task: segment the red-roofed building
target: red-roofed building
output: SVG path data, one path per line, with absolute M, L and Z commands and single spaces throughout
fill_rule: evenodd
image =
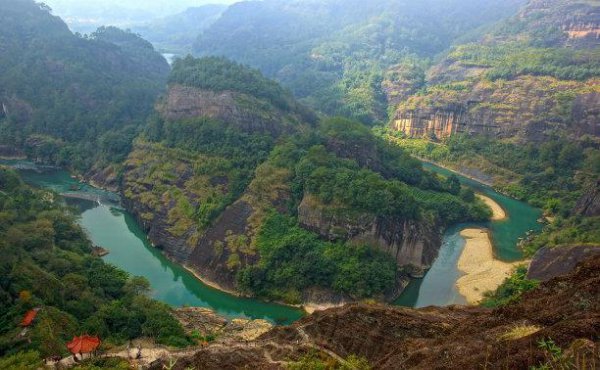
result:
M 73 355 L 79 354 L 90 353 L 94 352 L 99 346 L 102 343 L 98 337 L 94 337 L 87 335 L 83 335 L 78 337 L 74 337 L 71 342 L 67 343 L 67 347 Z
M 23 327 L 29 327 L 33 322 L 38 314 L 39 308 L 37 308 L 29 311 L 25 314 L 20 324 Z

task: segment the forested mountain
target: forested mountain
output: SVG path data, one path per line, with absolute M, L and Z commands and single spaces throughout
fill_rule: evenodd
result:
M 163 52 L 181 55 L 185 55 L 192 52 L 192 47 L 198 35 L 213 24 L 222 14 L 228 7 L 224 5 L 205 5 L 205 6 L 189 8 L 180 13 L 157 19 L 138 25 L 131 26 L 132 31 L 139 34 L 144 38 L 149 41 L 159 50 Z
M 317 123 L 314 115 L 297 103 L 288 92 L 256 71 L 220 58 L 188 59 L 175 62 L 171 75 L 168 96 L 158 104 L 158 115 L 151 120 L 144 135 L 136 141 L 133 151 L 125 163 L 123 185 L 126 201 L 149 233 L 151 239 L 170 255 L 222 287 L 263 297 L 296 303 L 312 301 L 316 288 L 322 299 L 393 298 L 406 273 L 397 273 L 397 265 L 418 270 L 428 266 L 436 256 L 442 226 L 469 220 L 482 220 L 489 216 L 488 210 L 467 191 L 462 191 L 455 178 L 445 182 L 422 170 L 420 164 L 395 147 L 376 137 L 360 123 L 342 119 L 329 119 Z
M 475 41 L 454 46 L 440 62 L 429 70 L 424 84 L 416 94 L 406 90 L 406 85 L 398 84 L 394 88 L 404 99 L 399 102 L 389 126 L 392 139 L 418 155 L 473 174 L 486 174 L 488 180 L 504 192 L 543 208 L 548 215 L 560 217 L 543 235 L 527 244 L 530 253 L 545 245 L 567 245 L 571 243 L 599 243 L 598 217 L 581 219 L 573 209 L 580 197 L 593 192 L 600 174 L 600 43 L 600 2 L 593 1 L 553 0 L 549 1 L 531 1 L 514 16 L 500 23 Z
M 329 114 L 344 114 L 367 123 L 387 121 L 387 102 L 382 84 L 390 67 L 399 65 L 403 68 L 420 68 L 422 58 L 426 60 L 445 50 L 457 39 L 485 24 L 512 14 L 523 1 L 518 0 L 504 1 L 449 1 L 445 0 L 409 1 L 387 0 L 363 1 L 355 0 L 297 1 L 281 1 L 269 0 L 245 2 L 231 5 L 218 21 L 200 35 L 195 45 L 196 54 L 225 56 L 257 68 L 279 81 L 307 104 Z
M 144 0 L 105 0 L 101 1 L 73 0 L 49 0 L 45 2 L 52 8 L 56 15 L 60 16 L 69 26 L 73 32 L 90 33 L 102 26 L 114 26 L 125 29 L 145 24 L 151 21 L 159 21 L 164 18 L 183 12 L 188 8 L 205 6 L 211 4 L 232 4 L 235 0 L 154 0 L 150 1 Z M 193 33 L 192 38 L 198 35 Z
M 49 9 L 30 0 L 3 0 L 0 4 L 0 101 L 0 144 L 5 147 L 22 149 L 33 159 L 83 170 L 104 161 L 120 160 L 129 150 L 131 141 L 136 134 L 137 129 L 151 111 L 156 98 L 164 87 L 169 68 L 166 62 L 149 43 L 130 33 L 113 28 L 102 28 L 87 37 L 72 34 L 62 20 L 52 15 Z
M 28 366 L 15 368 L 36 368 L 41 365 L 41 358 L 67 354 L 65 343 L 81 333 L 101 336 L 106 343 L 120 344 L 143 335 L 155 338 L 158 342 L 171 345 L 183 346 L 189 343 L 180 325 L 172 316 L 168 307 L 145 296 L 149 289 L 148 282 L 142 278 L 133 277 L 96 257 L 92 256 L 92 246 L 84 232 L 74 221 L 55 193 L 34 190 L 23 184 L 15 172 L 0 166 L 0 252 L 2 256 L 0 264 L 0 357 L 23 351 L 33 350 L 27 354 L 30 361 Z M 37 309 L 36 324 L 29 328 L 20 323 L 27 311 Z

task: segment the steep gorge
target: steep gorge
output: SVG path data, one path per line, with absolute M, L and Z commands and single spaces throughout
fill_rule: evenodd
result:
M 210 283 L 228 291 L 255 294 L 260 291 L 272 298 L 296 302 L 353 300 L 348 287 L 332 289 L 317 282 L 276 291 L 275 285 L 261 290 L 255 284 L 266 284 L 277 276 L 273 271 L 263 270 L 266 263 L 275 263 L 274 269 L 285 269 L 285 263 L 301 264 L 301 253 L 323 253 L 318 262 L 336 255 L 324 250 L 346 248 L 352 253 L 336 257 L 335 265 L 357 253 L 366 253 L 357 265 L 383 263 L 383 257 L 399 269 L 386 277 L 390 281 L 373 292 L 366 288 L 362 294 L 392 300 L 401 292 L 409 274 L 421 275 L 435 259 L 441 243 L 441 231 L 450 223 L 481 217 L 484 207 L 477 202 L 470 204 L 451 194 L 439 180 L 423 171 L 419 163 L 401 151 L 373 136 L 369 129 L 357 123 L 341 120 L 316 125 L 312 114 L 300 106 L 285 92 L 265 81 L 251 70 L 240 69 L 238 73 L 251 75 L 268 88 L 255 96 L 244 85 L 234 86 L 213 72 L 214 79 L 229 87 L 221 89 L 194 86 L 194 73 L 203 73 L 217 65 L 238 69 L 226 60 L 209 58 L 202 60 L 187 59 L 176 63 L 174 74 L 184 81 L 171 81 L 167 95 L 157 105 L 157 116 L 151 119 L 145 133 L 136 140 L 122 170 L 122 187 L 126 205 L 146 231 L 154 245 Z M 316 245 L 294 255 L 273 257 L 271 247 L 281 254 L 285 248 L 305 248 L 286 239 L 299 226 L 297 233 L 304 233 Z M 298 224 L 285 232 L 275 228 L 267 242 L 264 229 L 277 226 L 277 216 Z M 344 272 L 338 267 L 327 267 L 331 272 L 311 272 L 331 279 Z M 366 189 L 347 198 L 350 185 Z M 358 275 L 356 285 L 368 275 Z M 286 262 L 286 258 L 299 259 L 295 262 Z M 277 93 L 266 96 L 271 89 Z M 191 74 L 180 72 L 187 68 Z

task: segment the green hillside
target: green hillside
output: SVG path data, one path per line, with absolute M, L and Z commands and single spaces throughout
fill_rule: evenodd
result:
M 522 2 L 518 0 L 510 1 L 450 1 L 430 0 L 417 2 L 384 0 L 368 1 L 350 1 L 328 0 L 324 1 L 296 1 L 286 2 L 274 1 L 246 2 L 233 5 L 210 27 L 200 35 L 194 47 L 196 54 L 224 56 L 259 69 L 292 90 L 295 95 L 310 106 L 330 115 L 345 115 L 367 123 L 387 121 L 387 106 L 386 93 L 381 85 L 390 66 L 411 65 L 416 58 L 428 60 L 446 49 L 457 39 L 479 27 L 513 13 Z
M 137 133 L 137 129 L 151 111 L 157 95 L 162 91 L 169 69 L 163 58 L 154 51 L 151 44 L 130 33 L 113 28 L 102 28 L 88 36 L 74 35 L 58 17 L 52 16 L 48 8 L 28 0 L 11 0 L 0 3 L 0 96 L 0 102 L 3 108 L 0 117 L 0 145 L 24 150 L 30 157 L 48 163 L 84 170 L 105 161 L 122 160 L 129 150 L 131 140 Z
M 149 289 L 148 283 L 144 278 L 133 277 L 96 257 L 92 256 L 92 247 L 83 230 L 77 225 L 65 206 L 61 205 L 58 196 L 51 192 L 34 190 L 22 183 L 15 172 L 2 167 L 0 173 L 0 251 L 2 258 L 0 265 L 0 357 L 23 351 L 33 350 L 32 358 L 41 364 L 41 358 L 67 354 L 66 342 L 83 333 L 100 336 L 107 346 L 124 343 L 129 340 L 143 336 L 153 337 L 160 343 L 184 347 L 189 342 L 179 324 L 171 315 L 169 307 L 145 297 Z M 39 309 L 34 325 L 26 330 L 19 325 L 26 312 L 34 308 Z

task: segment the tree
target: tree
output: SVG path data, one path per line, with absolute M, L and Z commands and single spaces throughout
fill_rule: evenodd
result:
M 459 178 L 456 175 L 452 174 L 446 180 L 446 188 L 450 194 L 458 195 L 459 194 L 461 190 L 461 186 Z

